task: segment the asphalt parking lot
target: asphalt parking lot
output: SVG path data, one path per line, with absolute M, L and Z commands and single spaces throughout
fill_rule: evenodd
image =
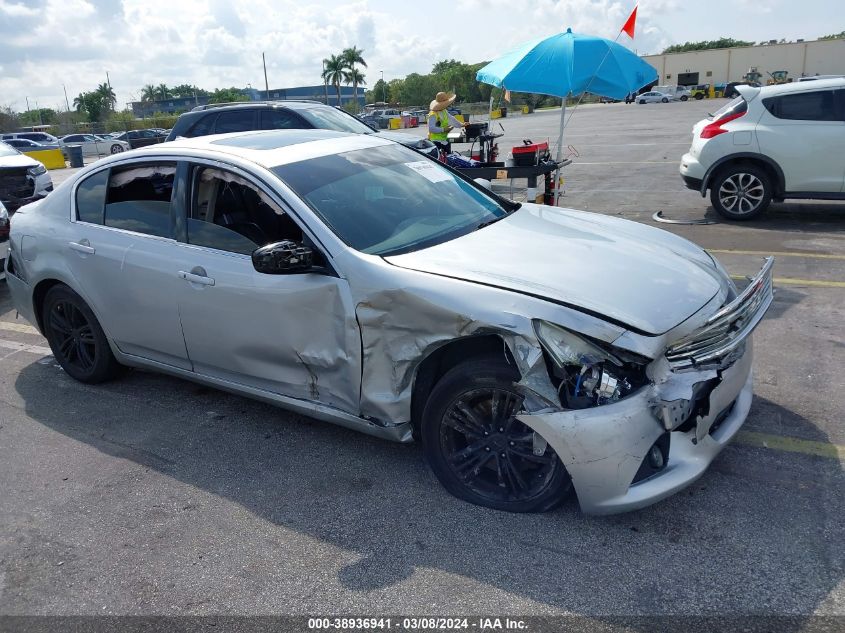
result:
M 713 225 L 658 225 L 709 248 L 737 278 L 758 271 L 763 255 L 775 254 L 776 300 L 755 335 L 755 400 L 742 434 L 690 489 L 645 510 L 609 517 L 583 517 L 574 501 L 544 515 L 511 515 L 469 505 L 449 496 L 426 467 L 419 447 L 385 442 L 184 381 L 135 370 L 119 381 L 92 388 L 72 381 L 52 361 L 44 338 L 16 315 L 4 283 L 0 291 L 0 614 L 326 614 L 359 615 L 393 614 L 758 615 L 845 615 L 845 475 L 845 379 L 845 204 L 800 202 L 774 204 L 761 220 L 745 224 L 720 221 L 704 198 L 682 186 L 677 163 L 689 145 L 691 126 L 721 101 L 644 105 L 594 105 L 577 108 L 565 135 L 575 162 L 566 169 L 563 205 L 652 224 L 656 210 L 673 219 L 714 219 Z M 557 138 L 558 110 L 500 120 L 505 132 L 498 145 L 505 150 L 524 139 Z M 626 279 L 596 279 L 610 291 Z

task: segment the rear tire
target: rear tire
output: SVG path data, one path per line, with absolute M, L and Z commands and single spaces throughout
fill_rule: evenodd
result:
M 668 98 L 665 98 L 665 97 L 661 99 L 661 102 L 664 103 L 668 103 Z
M 719 214 L 728 219 L 742 221 L 753 219 L 765 211 L 769 206 L 772 196 L 772 185 L 768 174 L 762 169 L 753 165 L 732 165 L 717 174 L 710 187 L 710 196 L 712 205 Z
M 113 144 L 111 148 L 111 154 L 117 154 L 123 152 L 124 150 L 122 146 L 118 144 Z
M 695 99 L 698 100 L 702 100 L 704 97 L 705 96 L 701 93 L 699 93 L 695 95 Z
M 43 304 L 42 321 L 46 337 L 57 361 L 68 375 L 81 382 L 91 384 L 100 383 L 117 377 L 123 369 L 114 357 L 106 337 L 94 314 L 81 297 L 66 285 L 56 285 L 48 291 Z
M 448 371 L 436 385 L 429 396 L 422 417 L 421 436 L 423 448 L 428 462 L 441 484 L 453 495 L 476 505 L 512 512 L 543 512 L 554 508 L 563 501 L 571 490 L 571 477 L 551 446 L 546 444 L 533 430 L 516 419 L 524 401 L 513 385 L 519 378 L 519 373 L 498 354 L 467 360 Z M 538 456 L 535 449 L 544 451 Z
M 688 96 L 687 95 L 683 95 L 680 97 L 680 101 L 684 102 L 688 100 Z

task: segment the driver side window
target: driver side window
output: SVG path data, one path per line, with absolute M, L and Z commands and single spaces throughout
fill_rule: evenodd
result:
M 297 224 L 262 191 L 247 180 L 233 173 L 216 168 L 198 166 L 193 170 L 191 203 L 187 220 L 187 243 L 224 251 L 249 255 L 258 247 L 285 240 L 303 241 L 303 233 Z

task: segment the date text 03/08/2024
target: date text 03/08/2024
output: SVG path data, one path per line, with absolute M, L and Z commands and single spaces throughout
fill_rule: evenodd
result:
M 398 618 L 376 617 L 334 617 L 330 618 L 308 618 L 308 626 L 309 630 L 338 630 L 342 631 L 365 630 L 393 630 L 422 631 L 433 630 L 437 631 L 456 630 L 527 630 L 527 625 L 523 620 L 510 618 L 486 617 L 470 618 L 426 617 L 408 617 Z

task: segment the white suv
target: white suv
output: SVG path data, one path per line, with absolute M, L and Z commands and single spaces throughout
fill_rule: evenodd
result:
M 772 200 L 781 201 L 787 198 L 845 199 L 845 77 L 762 87 L 736 85 L 740 95 L 708 118 L 697 123 L 693 129 L 693 140 L 690 151 L 681 158 L 680 173 L 687 187 L 699 191 L 703 197 L 709 188 L 712 205 L 722 216 L 735 220 L 751 219 L 764 211 Z

